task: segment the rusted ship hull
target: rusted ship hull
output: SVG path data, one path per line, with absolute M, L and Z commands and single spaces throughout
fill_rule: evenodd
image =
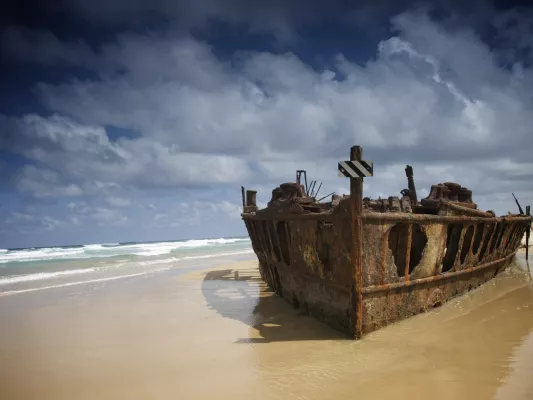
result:
M 437 306 L 490 280 L 508 266 L 519 247 L 521 239 L 530 222 L 528 217 L 492 218 L 413 215 L 408 218 L 401 214 L 366 213 L 363 217 L 363 277 L 363 334 Z M 253 248 L 259 260 L 262 277 L 275 292 L 295 306 L 305 309 L 310 315 L 347 334 L 352 332 L 351 314 L 353 282 L 350 255 L 350 217 L 317 215 L 279 216 L 275 219 L 245 214 L 243 217 L 251 239 Z M 401 238 L 405 243 L 395 247 L 391 244 L 400 229 L 412 233 Z M 412 245 L 408 270 L 405 275 L 405 260 L 409 240 Z M 424 233 L 428 240 L 421 250 L 422 240 Z M 453 233 L 447 248 L 447 232 Z
M 531 224 L 531 217 L 517 215 L 501 217 L 474 209 L 470 205 L 438 200 L 439 206 L 433 215 L 420 212 L 377 212 L 366 206 L 362 216 L 363 225 L 362 238 L 363 256 L 362 281 L 359 285 L 360 296 L 355 296 L 356 286 L 350 254 L 351 242 L 350 209 L 347 196 L 328 210 L 305 211 L 297 196 L 281 195 L 277 188 L 273 193 L 273 201 L 285 202 L 285 208 L 275 207 L 259 210 L 254 205 L 246 207 L 242 216 L 259 262 L 262 277 L 275 292 L 292 304 L 334 328 L 354 337 L 354 318 L 361 318 L 361 334 L 366 334 L 396 321 L 415 315 L 442 304 L 454 297 L 465 293 L 497 276 L 509 265 L 520 246 L 522 237 Z

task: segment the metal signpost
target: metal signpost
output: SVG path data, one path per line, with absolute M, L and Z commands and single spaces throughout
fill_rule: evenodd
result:
M 352 146 L 349 161 L 340 161 L 338 164 L 338 176 L 350 178 L 351 231 L 351 259 L 353 267 L 353 280 L 350 311 L 354 338 L 360 338 L 362 334 L 362 323 L 363 309 L 362 296 L 363 280 L 362 271 L 363 266 L 362 247 L 362 208 L 363 178 L 373 176 L 373 162 L 362 160 L 362 148 L 359 146 Z

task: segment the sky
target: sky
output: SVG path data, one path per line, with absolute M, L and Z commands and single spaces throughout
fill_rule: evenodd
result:
M 259 206 L 265 206 L 277 184 L 294 181 L 297 168 L 307 170 L 308 179 L 323 182 L 321 194 L 349 192 L 349 180 L 337 177 L 337 161 L 348 159 L 351 145 L 362 145 L 365 159 L 374 162 L 374 176 L 364 180 L 364 197 L 397 196 L 407 185 L 404 167 L 412 164 L 419 197 L 426 197 L 432 184 L 453 181 L 469 188 L 478 207 L 493 210 L 500 215 L 519 212 L 510 193 L 514 193 L 523 205 L 533 203 L 533 69 L 533 11 L 526 2 L 366 0 L 360 2 L 296 0 L 135 0 L 59 0 L 54 2 L 21 0 L 4 6 L 0 25 L 0 248 L 238 236 L 247 235 L 241 217 L 241 187 L 258 190 Z

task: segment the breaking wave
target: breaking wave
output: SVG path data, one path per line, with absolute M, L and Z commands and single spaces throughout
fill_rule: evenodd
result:
M 54 278 L 62 276 L 75 275 L 93 272 L 97 269 L 94 268 L 88 268 L 84 269 L 70 270 L 45 273 L 36 273 L 32 274 L 15 276 L 11 276 L 3 278 L 0 278 L 0 285 L 4 285 L 16 283 L 26 282 Z
M 21 275 L 8 276 L 0 278 L 0 286 L 19 283 L 44 280 L 99 271 L 106 270 L 117 269 L 125 265 L 129 265 L 131 267 L 144 267 L 156 265 L 176 263 L 186 260 L 204 259 L 229 256 L 252 254 L 253 250 L 245 250 L 225 252 L 192 256 L 174 257 L 152 260 L 134 262 L 130 263 L 122 263 L 111 264 L 93 268 L 73 269 L 51 272 L 43 272 Z M 152 270 L 148 270 L 140 274 L 153 272 Z M 136 272 L 134 276 L 139 275 Z M 123 275 L 127 276 L 131 275 Z
M 127 255 L 134 256 L 147 257 L 158 256 L 168 254 L 178 250 L 197 249 L 204 247 L 211 247 L 215 248 L 233 244 L 244 244 L 250 241 L 248 238 L 221 238 L 213 239 L 177 241 L 146 243 L 127 243 L 95 244 L 74 246 L 39 248 L 11 249 L 0 249 L 0 264 L 15 262 L 25 262 L 57 260 L 69 260 L 93 258 L 112 257 Z

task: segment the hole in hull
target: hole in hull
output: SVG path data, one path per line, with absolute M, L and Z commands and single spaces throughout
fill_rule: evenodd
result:
M 461 265 L 465 260 L 470 250 L 470 248 L 474 231 L 474 226 L 469 226 L 465 234 L 461 250 L 460 259 Z
M 524 231 L 522 230 L 522 226 L 518 224 L 516 224 L 515 223 L 513 232 L 507 244 L 507 248 L 510 249 L 514 249 L 523 236 Z
M 405 273 L 407 247 L 408 233 L 408 224 L 398 223 L 392 227 L 389 233 L 388 244 L 393 256 L 395 264 L 397 268 L 397 273 L 399 277 L 404 277 Z M 412 234 L 411 247 L 409 261 L 409 273 L 410 275 L 421 260 L 427 243 L 427 237 L 419 224 L 412 224 Z
M 478 223 L 476 229 L 476 234 L 474 240 L 472 250 L 474 255 L 478 253 L 483 235 L 484 229 L 484 224 L 482 223 Z
M 442 272 L 448 272 L 453 268 L 459 247 L 460 236 L 463 228 L 463 224 L 449 224 L 447 232 L 447 238 L 446 253 L 443 260 Z
M 485 256 L 486 252 L 488 248 L 489 242 L 491 238 L 494 231 L 494 224 L 492 223 L 487 225 L 487 232 L 483 241 L 483 244 L 480 251 L 479 258 L 480 262 Z
M 508 224 L 506 222 L 502 222 L 501 225 L 500 233 L 496 244 L 496 249 L 500 249 L 502 242 L 504 237 L 507 232 L 508 228 Z
M 493 253 L 497 245 L 498 239 L 499 241 L 499 236 L 502 228 L 501 223 L 497 223 L 496 226 L 492 241 L 491 242 L 489 251 L 489 255 Z

